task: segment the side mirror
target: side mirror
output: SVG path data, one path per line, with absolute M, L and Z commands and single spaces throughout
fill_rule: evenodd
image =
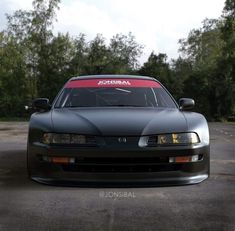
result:
M 46 111 L 50 109 L 51 107 L 51 105 L 49 103 L 49 99 L 45 98 L 38 98 L 34 100 L 33 100 L 32 104 L 33 110 L 34 108 L 37 112 L 39 109 L 39 111 L 43 110 L 41 111 Z
M 179 104 L 180 110 L 188 110 L 193 108 L 195 104 L 195 101 L 193 99 L 189 98 L 183 98 L 179 99 Z

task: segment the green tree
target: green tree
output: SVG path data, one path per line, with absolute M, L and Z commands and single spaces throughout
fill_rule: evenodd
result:
M 109 63 L 110 52 L 106 44 L 105 39 L 101 34 L 97 34 L 97 35 L 93 40 L 89 42 L 87 50 L 87 62 L 85 66 L 85 70 L 86 74 L 100 74 L 105 73 L 106 68 Z
M 192 72 L 192 65 L 191 61 L 187 59 L 183 59 L 182 57 L 177 58 L 179 59 L 173 60 L 172 59 L 171 68 L 171 78 L 172 82 L 171 87 L 171 92 L 176 99 L 178 99 L 184 97 L 189 97 L 189 94 L 188 96 L 186 91 L 185 93 L 184 87 L 186 83 L 184 82 L 191 76 Z
M 162 53 L 160 53 L 157 55 L 153 52 L 152 52 L 149 57 L 147 63 L 146 61 L 140 69 L 139 72 L 141 75 L 150 76 L 156 78 L 169 88 L 171 88 L 171 72 L 169 63 L 167 61 L 167 55 Z
M 68 34 L 64 35 L 60 33 L 55 37 L 47 45 L 47 52 L 46 50 L 47 55 L 44 59 L 40 58 L 38 68 L 40 72 L 39 73 L 38 89 L 38 93 L 40 97 L 46 97 L 53 100 L 56 95 L 61 87 L 70 77 L 72 73 L 71 67 L 72 63 L 72 60 L 74 56 L 74 43 Z
M 53 22 L 55 18 L 55 12 L 58 7 L 60 0 L 34 0 L 32 4 L 33 4 L 33 10 L 29 11 L 25 11 L 19 10 L 12 15 L 7 15 L 8 23 L 8 27 L 6 31 L 9 37 L 13 37 L 19 46 L 21 46 L 24 51 L 22 55 L 24 59 L 27 69 L 25 77 L 31 90 L 31 99 L 39 95 L 47 95 L 44 89 L 46 86 L 51 85 L 50 79 L 47 75 L 45 66 L 49 63 L 45 60 L 47 60 L 49 51 L 48 47 L 53 38 L 52 28 Z
M 103 36 L 99 34 L 88 44 L 87 51 L 88 55 L 87 56 L 87 64 L 85 70 L 86 74 L 126 74 L 131 73 L 136 70 L 139 66 L 138 59 L 142 53 L 143 46 L 139 45 L 135 40 L 134 36 L 130 33 L 127 35 L 118 34 L 112 37 L 109 44 L 107 44 Z
M 214 102 L 219 106 L 214 108 L 214 112 L 217 117 L 227 117 L 233 113 L 235 113 L 235 4 L 234 0 L 226 0 L 224 9 L 223 14 L 223 23 L 221 27 L 221 37 L 224 43 L 222 50 L 222 54 L 217 63 L 217 67 L 215 73 L 215 77 L 213 80 L 213 85 L 215 89 L 215 93 L 213 96 Z
M 202 28 L 198 29 L 193 29 L 188 35 L 187 39 L 179 39 L 180 47 L 179 51 L 181 52 L 183 58 L 187 59 L 189 61 L 193 64 L 193 68 L 198 70 L 208 68 L 214 68 L 216 64 L 218 57 L 220 57 L 222 53 L 223 41 L 220 36 L 221 35 L 220 28 L 221 24 L 222 24 L 221 20 L 213 19 L 204 19 Z
M 130 33 L 128 35 L 118 34 L 117 34 L 111 38 L 110 42 L 109 49 L 111 53 L 111 58 L 110 63 L 113 65 L 110 65 L 112 71 L 113 69 L 114 73 L 121 74 L 125 74 L 130 73 L 137 70 L 139 68 L 139 64 L 138 59 L 141 55 L 142 54 L 143 46 L 139 44 L 135 41 L 135 37 Z
M 221 36 L 221 29 L 220 29 L 223 24 L 223 20 L 207 19 L 203 21 L 202 28 L 195 30 L 195 29 L 190 32 L 188 38 L 180 40 L 180 51 L 187 62 L 191 63 L 191 73 L 188 72 L 188 77 L 184 77 L 183 87 L 184 95 L 188 95 L 195 98 L 197 107 L 195 108 L 206 115 L 208 119 L 215 117 L 222 116 L 221 112 L 219 115 L 218 111 L 224 105 L 223 99 L 229 99 L 223 94 L 229 89 L 224 87 L 224 83 L 226 86 L 226 81 L 222 80 L 221 79 L 221 83 L 218 82 L 219 78 L 217 77 L 218 73 L 218 62 L 223 55 L 223 48 L 225 43 Z
M 8 36 L 1 32 L 0 35 L 0 116 L 14 116 L 14 117 L 23 115 L 23 106 L 28 95 L 28 88 L 27 83 L 24 77 L 26 72 L 26 66 L 22 56 L 23 50 L 13 38 Z
M 72 41 L 73 45 L 73 49 L 74 53 L 72 56 L 72 58 L 70 64 L 70 70 L 69 74 L 72 76 L 76 76 L 83 75 L 87 74 L 86 69 L 87 64 L 88 60 L 87 61 L 88 51 L 88 45 L 86 41 L 85 36 L 84 34 L 79 34 L 79 36 L 77 37 Z

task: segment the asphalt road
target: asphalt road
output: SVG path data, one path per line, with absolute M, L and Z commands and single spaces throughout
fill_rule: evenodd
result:
M 210 123 L 211 141 L 211 175 L 209 179 L 198 185 L 174 187 L 136 188 L 84 188 L 47 186 L 36 183 L 27 178 L 26 167 L 26 149 L 27 123 L 0 123 L 0 231 L 12 231 L 56 230 L 105 230 L 132 230 L 139 231 L 151 230 L 155 231 L 180 230 L 192 231 L 196 230 L 209 231 L 235 231 L 235 123 Z

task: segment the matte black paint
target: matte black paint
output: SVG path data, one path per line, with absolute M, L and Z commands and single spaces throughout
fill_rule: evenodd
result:
M 92 184 L 125 185 L 136 185 L 140 184 L 149 185 L 177 185 L 198 183 L 206 179 L 209 174 L 209 132 L 206 120 L 201 114 L 179 110 L 179 108 L 134 108 L 130 107 L 120 108 L 115 107 L 111 108 L 67 108 L 57 109 L 52 106 L 51 110 L 44 112 L 37 112 L 32 115 L 30 120 L 28 140 L 28 168 L 30 177 L 39 182 L 51 184 L 59 184 L 82 185 Z M 43 155 L 52 156 L 88 157 L 92 156 L 99 157 L 111 156 L 116 157 L 142 157 L 165 156 L 193 155 L 196 154 L 203 154 L 204 160 L 194 163 L 186 163 L 181 165 L 181 169 L 177 171 L 129 173 L 111 173 L 64 172 L 62 166 L 57 165 L 40 161 L 39 156 Z M 140 137 L 165 133 L 172 133 L 175 132 L 196 132 L 199 136 L 201 143 L 195 145 L 166 147 L 140 147 L 138 141 Z M 71 133 L 90 135 L 96 136 L 97 141 L 97 147 L 52 147 L 41 143 L 41 139 L 44 132 Z M 136 143 L 118 143 L 116 142 L 119 137 L 137 137 Z M 114 137 L 115 143 L 107 143 L 107 137 Z M 118 76 L 122 78 L 138 78 L 135 76 Z M 100 76 L 103 78 L 117 78 L 117 76 Z M 81 77 L 82 79 L 87 78 L 100 78 L 99 76 L 94 76 L 90 77 Z
M 54 109 L 51 115 L 53 127 L 55 132 L 66 132 L 77 133 L 78 131 L 82 134 L 90 134 L 102 136 L 132 136 L 149 135 L 159 133 L 168 133 L 176 131 L 183 131 L 187 130 L 187 122 L 182 112 L 177 109 L 171 109 L 135 108 L 126 108 L 95 108 L 87 109 L 83 108 L 77 109 Z M 66 117 L 66 123 L 64 122 Z

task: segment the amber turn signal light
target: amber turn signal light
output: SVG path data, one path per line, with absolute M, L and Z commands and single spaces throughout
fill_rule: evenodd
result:
M 181 156 L 173 157 L 169 157 L 169 162 L 172 163 L 181 163 L 196 162 L 200 160 L 200 159 L 199 155 L 194 155 L 192 156 Z
M 52 156 L 54 157 L 43 156 L 43 160 L 51 163 L 60 164 L 70 164 L 75 163 L 75 158 L 71 157 L 60 157 Z

